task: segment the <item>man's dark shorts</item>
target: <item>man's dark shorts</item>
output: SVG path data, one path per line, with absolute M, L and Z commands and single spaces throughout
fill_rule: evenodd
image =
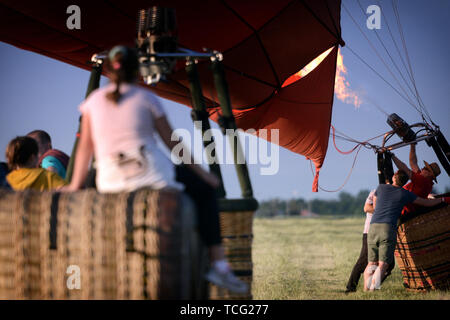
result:
M 382 261 L 392 265 L 394 258 L 394 254 L 396 243 L 396 229 L 389 224 L 381 223 L 372 223 L 370 227 L 368 235 L 368 262 L 375 262 Z

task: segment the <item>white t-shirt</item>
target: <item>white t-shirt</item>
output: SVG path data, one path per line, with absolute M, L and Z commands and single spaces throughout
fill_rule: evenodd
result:
M 154 120 L 164 116 L 165 114 L 161 105 L 152 92 L 133 84 L 120 84 L 121 100 L 116 104 L 106 97 L 107 93 L 115 90 L 116 85 L 111 83 L 92 92 L 79 108 L 83 115 L 89 115 L 97 169 L 96 185 L 100 192 L 110 192 L 131 191 L 144 186 L 150 186 L 156 189 L 168 187 L 182 189 L 182 185 L 175 181 L 175 171 L 173 163 L 157 146 L 155 135 Z
M 369 232 L 370 224 L 372 217 L 373 213 L 366 212 L 366 217 L 363 234 L 367 234 Z M 365 204 L 368 204 L 373 205 L 373 200 L 374 194 L 376 190 L 374 188 L 369 194 L 365 202 Z

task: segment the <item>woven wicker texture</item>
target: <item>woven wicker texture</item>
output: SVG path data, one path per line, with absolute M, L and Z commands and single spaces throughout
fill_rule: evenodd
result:
M 400 225 L 398 229 L 397 238 L 397 245 L 395 253 L 396 261 L 403 275 L 404 286 L 409 289 L 413 290 L 450 289 L 450 207 L 446 206 L 418 216 Z
M 62 194 L 46 192 L 42 193 L 30 191 L 20 192 L 0 191 L 0 299 L 190 299 L 204 297 L 204 292 L 198 291 L 204 282 L 197 270 L 190 270 L 193 265 L 200 270 L 204 269 L 204 254 L 192 221 L 196 218 L 192 208 L 185 204 L 185 200 L 178 192 L 143 190 L 132 193 L 100 194 L 93 190 Z M 76 277 L 78 270 L 80 282 Z
M 253 274 L 252 254 L 253 228 L 253 211 L 240 211 L 236 212 L 220 212 L 220 220 L 222 241 L 225 251 L 225 255 L 230 264 L 233 271 L 237 277 L 249 285 L 249 292 L 246 294 L 235 294 L 226 289 L 220 288 L 214 285 L 210 284 L 210 299 L 252 299 L 251 289 Z

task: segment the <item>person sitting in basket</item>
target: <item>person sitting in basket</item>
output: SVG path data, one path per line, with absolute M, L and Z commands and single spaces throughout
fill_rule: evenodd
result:
M 402 209 L 406 204 L 411 203 L 423 206 L 433 206 L 443 202 L 450 203 L 450 197 L 434 199 L 426 199 L 418 197 L 413 193 L 402 188 L 408 180 L 408 174 L 402 170 L 398 170 L 392 178 L 393 184 L 380 184 L 376 189 L 373 200 L 375 209 L 372 218 L 368 235 L 368 263 L 364 273 L 364 291 L 371 290 L 380 289 L 382 275 L 386 273 L 389 265 L 393 264 L 398 220 L 401 214 Z
M 398 168 L 406 172 L 411 181 L 403 187 L 407 190 L 422 198 L 427 198 L 431 192 L 433 187 L 433 180 L 437 183 L 436 179 L 439 175 L 441 171 L 437 163 L 434 162 L 430 164 L 424 161 L 425 166 L 421 169 L 419 168 L 417 160 L 415 144 L 411 144 L 409 159 L 411 169 L 392 153 L 392 159 Z M 417 206 L 412 203 L 408 203 L 403 209 L 401 215 L 405 216 L 417 210 Z
M 40 168 L 36 168 L 38 157 L 38 147 L 37 143 L 33 138 L 25 136 L 19 136 L 9 142 L 6 151 L 6 156 L 11 172 L 5 177 L 10 186 L 15 190 L 33 189 L 35 190 L 42 191 L 60 188 L 65 185 L 65 181 L 56 173 Z
M 57 173 L 60 177 L 64 179 L 66 175 L 67 166 L 70 159 L 68 155 L 62 151 L 53 148 L 51 139 L 50 135 L 46 132 L 42 130 L 34 130 L 26 135 L 34 139 L 35 139 L 38 145 L 38 156 L 37 167 L 41 167 L 49 171 Z
M 138 85 L 139 65 L 136 50 L 122 46 L 115 46 L 109 53 L 107 64 L 112 82 L 107 85 L 92 92 L 79 108 L 82 114 L 80 139 L 75 159 L 74 173 L 70 185 L 61 191 L 76 191 L 82 187 L 86 178 L 90 161 L 95 153 L 97 168 L 96 184 L 99 192 L 128 192 L 144 187 L 158 189 L 171 188 L 186 192 L 196 203 L 200 237 L 208 247 L 211 264 L 211 268 L 206 275 L 208 281 L 236 293 L 247 293 L 248 285 L 236 277 L 225 258 L 220 231 L 218 202 L 216 192 L 219 182 L 216 176 L 206 171 L 200 166 L 195 164 L 189 154 L 177 155 L 182 159 L 190 159 L 190 163 L 175 166 L 157 145 L 156 134 L 160 136 L 165 145 L 171 150 L 179 143 L 172 140 L 172 129 L 158 100 L 153 93 Z

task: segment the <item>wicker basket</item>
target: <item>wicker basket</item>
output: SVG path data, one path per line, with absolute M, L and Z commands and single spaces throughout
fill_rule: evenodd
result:
M 204 282 L 200 276 L 205 264 L 203 248 L 194 229 L 195 215 L 191 201 L 177 192 L 144 190 L 132 193 L 110 194 L 100 194 L 92 190 L 63 194 L 46 192 L 42 193 L 30 191 L 20 192 L 0 191 L 0 299 L 193 299 L 206 297 L 206 291 L 200 291 Z M 79 270 L 79 284 L 74 276 Z
M 210 299 L 252 299 L 251 289 L 253 268 L 252 259 L 252 247 L 253 233 L 252 229 L 253 223 L 253 211 L 241 211 L 233 212 L 220 212 L 221 235 L 226 257 L 230 264 L 233 271 L 238 277 L 249 285 L 249 292 L 246 294 L 235 294 L 230 292 L 226 289 L 220 288 L 214 285 L 210 284 Z
M 437 289 L 448 290 L 450 287 L 450 206 L 443 205 L 430 211 L 416 216 L 400 225 L 397 234 L 397 245 L 395 253 L 396 260 L 399 267 L 402 272 L 404 285 L 407 289 L 416 290 L 426 290 Z

